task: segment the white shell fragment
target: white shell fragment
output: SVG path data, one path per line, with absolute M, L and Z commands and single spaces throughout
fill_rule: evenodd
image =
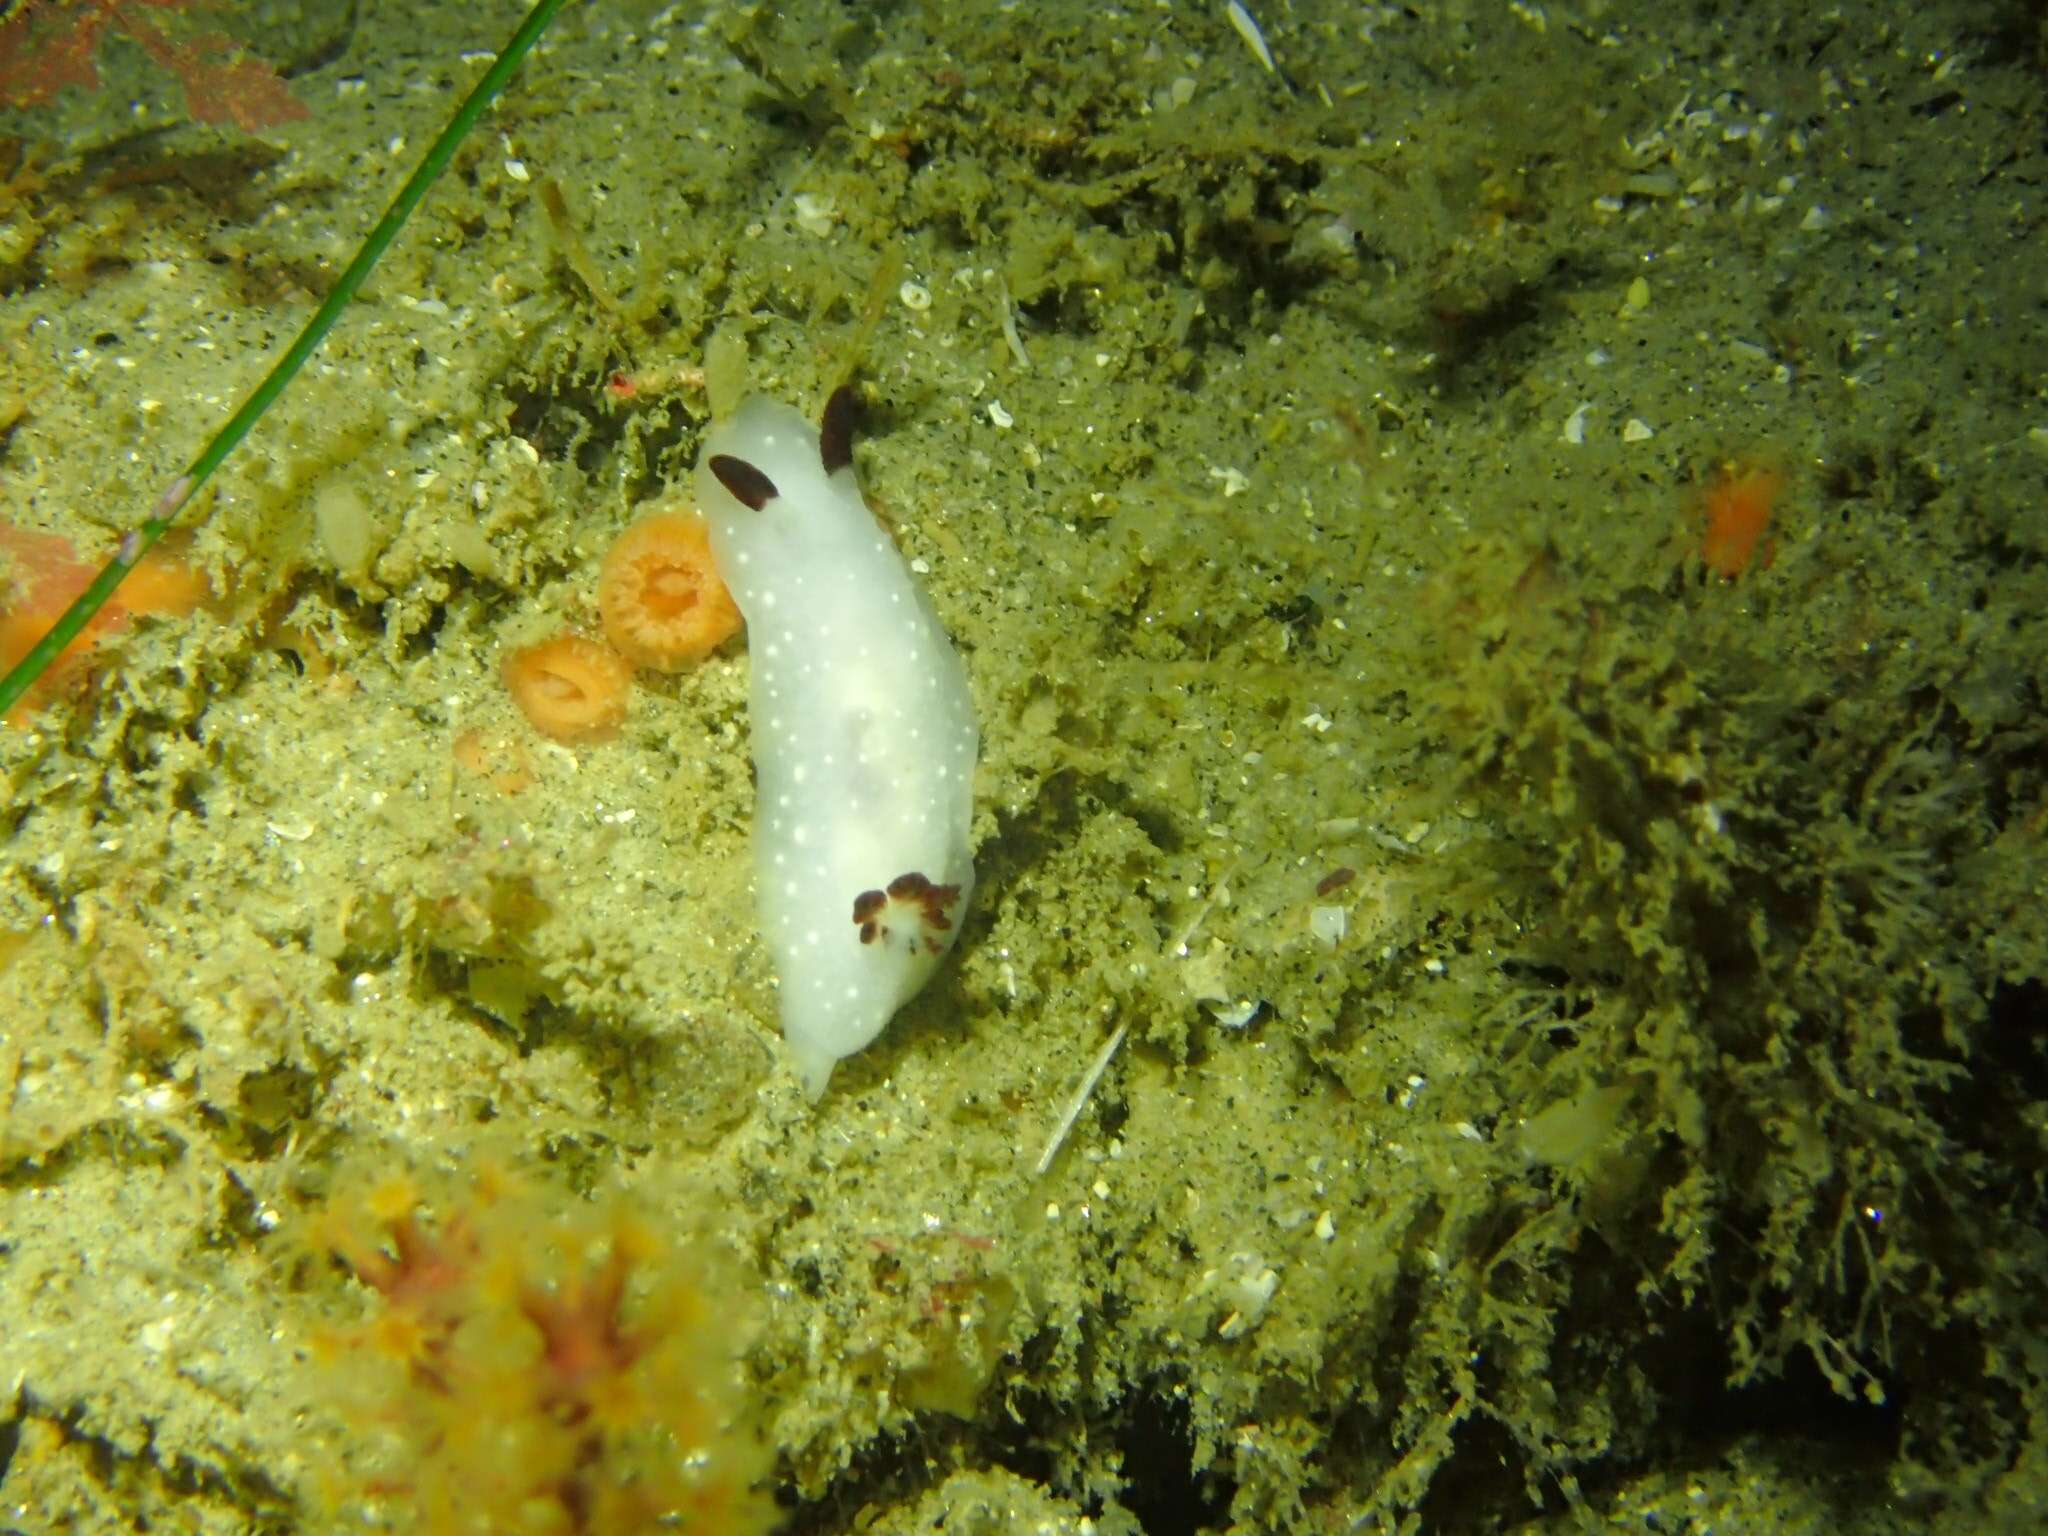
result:
M 1312 935 L 1326 946 L 1334 949 L 1344 940 L 1348 927 L 1348 913 L 1345 907 L 1333 905 L 1317 905 L 1309 911 L 1309 928 Z
M 1273 55 L 1257 22 L 1238 0 L 1227 0 L 1226 13 L 1232 25 L 1268 73 L 1277 73 L 1277 66 Z
M 1240 999 L 1228 1004 L 1207 1004 L 1218 1024 L 1230 1029 L 1240 1029 L 1250 1024 L 1263 1005 L 1261 999 Z
M 1216 1334 L 1225 1340 L 1238 1338 L 1256 1327 L 1263 1319 L 1278 1288 L 1280 1277 L 1276 1269 L 1266 1264 L 1258 1253 L 1241 1251 L 1232 1253 L 1221 1267 L 1204 1272 L 1200 1288 L 1215 1297 L 1229 1309 L 1217 1324 Z

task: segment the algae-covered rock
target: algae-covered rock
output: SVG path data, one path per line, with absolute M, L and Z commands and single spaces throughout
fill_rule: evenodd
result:
M 378 1427 L 297 1356 L 394 1308 L 406 1229 L 359 1216 L 385 1262 L 312 1260 L 300 1234 L 380 1160 L 452 1191 L 493 1157 L 548 1170 L 496 1248 L 558 1326 L 596 1230 L 710 1244 L 743 1317 L 731 1414 L 760 1428 L 759 1488 L 788 1529 L 1288 1533 L 1724 1525 L 1853 1532 L 2029 1529 L 2047 1492 L 2048 1348 L 2043 1347 L 2048 623 L 2032 189 L 2044 178 L 2038 51 L 2017 7 L 1862 0 L 1834 10 L 1499 6 L 668 5 L 567 5 L 310 365 L 184 517 L 206 601 L 137 604 L 0 734 L 0 1524 L 35 1530 L 308 1531 L 377 1458 Z M 973 907 L 934 982 L 808 1106 L 788 1066 L 751 889 L 746 645 L 636 680 L 615 737 L 572 745 L 536 735 L 502 687 L 501 658 L 544 635 L 598 633 L 602 552 L 688 477 L 712 414 L 752 390 L 816 409 L 849 379 L 864 402 L 859 478 L 965 659 L 981 732 Z M 490 7 L 291 4 L 246 19 L 311 115 L 253 140 L 179 119 L 164 71 L 116 41 L 101 94 L 70 86 L 0 128 L 0 543 L 104 552 L 163 494 L 304 319 L 510 23 Z M 42 627 L 10 566 L 0 642 L 17 655 Z M 480 1308 L 510 1282 L 455 1256 L 456 1289 Z M 510 1325 L 475 1358 L 530 1364 L 532 1336 Z M 569 1392 L 562 1413 L 647 1416 Z

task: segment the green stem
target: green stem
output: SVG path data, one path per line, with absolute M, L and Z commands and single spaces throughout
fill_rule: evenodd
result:
M 106 603 L 141 558 L 173 524 L 180 510 L 248 434 L 326 337 L 367 276 L 451 160 L 457 148 L 567 0 L 537 0 L 525 20 L 451 118 L 311 319 L 274 367 L 181 477 L 159 499 L 148 516 L 124 536 L 116 551 L 98 575 L 0 683 L 0 717 L 4 717 Z

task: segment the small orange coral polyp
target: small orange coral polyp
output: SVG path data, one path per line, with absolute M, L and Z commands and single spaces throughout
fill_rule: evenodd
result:
M 1785 475 L 1769 465 L 1724 465 L 1704 492 L 1701 503 L 1705 527 L 1700 546 L 1701 557 L 1706 566 L 1725 579 L 1735 579 L 1749 569 L 1768 528 Z M 1770 564 L 1770 546 L 1764 542 L 1762 564 Z
M 741 627 L 741 616 L 716 568 L 704 519 L 692 513 L 660 513 L 641 520 L 621 535 L 603 560 L 597 600 L 607 640 L 635 664 L 674 673 L 710 654 Z
M 574 743 L 597 741 L 613 735 L 626 716 L 631 676 L 623 658 L 602 643 L 571 633 L 508 652 L 501 664 L 501 677 L 515 702 L 535 729 L 556 740 Z
M 504 795 L 516 794 L 531 786 L 535 778 L 531 761 L 522 742 L 510 733 L 469 728 L 457 734 L 452 743 L 452 753 L 457 765 L 475 778 Z

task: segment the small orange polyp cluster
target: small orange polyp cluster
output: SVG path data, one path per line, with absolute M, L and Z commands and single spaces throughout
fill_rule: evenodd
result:
M 693 512 L 664 512 L 641 519 L 617 539 L 602 562 L 597 597 L 606 643 L 569 632 L 508 652 L 501 663 L 501 678 L 528 721 L 542 734 L 567 743 L 588 743 L 610 738 L 626 718 L 634 665 L 675 673 L 709 655 L 741 628 L 742 618 L 715 566 L 706 523 Z
M 625 719 L 630 695 L 630 672 L 623 659 L 603 643 L 566 631 L 550 639 L 507 652 L 501 663 L 502 681 L 527 719 L 541 734 L 566 743 L 588 743 L 613 736 Z
M 330 1339 L 331 1371 L 352 1375 L 368 1424 L 383 1432 L 384 1450 L 346 1498 L 373 1522 L 402 1509 L 404 1529 L 428 1536 L 514 1531 L 566 1536 L 651 1536 L 658 1531 L 753 1536 L 772 1525 L 770 1504 L 751 1486 L 767 1467 L 740 1400 L 733 1343 L 745 1319 L 739 1291 L 717 1283 L 714 1270 L 623 1206 L 587 1208 L 557 1185 L 493 1170 L 427 1192 L 409 1180 L 386 1178 L 336 1200 L 320 1215 L 315 1246 L 338 1259 L 374 1298 L 369 1320 Z
M 597 597 L 605 634 L 613 647 L 635 664 L 666 672 L 677 672 L 708 655 L 740 629 L 742 618 L 716 568 L 711 552 L 708 525 L 694 513 L 668 512 L 644 518 L 621 535 L 604 558 Z

